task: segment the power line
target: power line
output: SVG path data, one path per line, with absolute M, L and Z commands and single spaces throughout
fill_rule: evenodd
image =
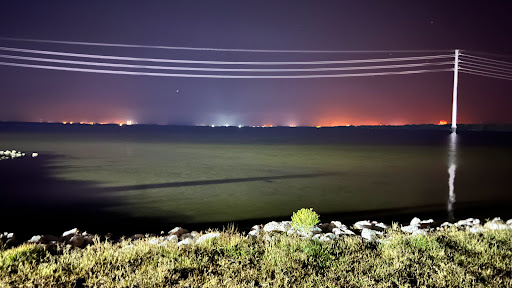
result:
M 486 71 L 482 71 L 465 68 L 462 68 L 461 66 L 460 71 L 465 73 L 477 75 L 482 76 L 497 78 L 507 80 L 512 80 L 512 76 L 507 75 L 497 74 Z
M 43 50 L 23 49 L 4 47 L 0 47 L 0 50 L 29 53 L 52 55 L 78 57 L 88 58 L 107 59 L 115 60 L 138 61 L 156 62 L 179 63 L 186 63 L 220 65 L 227 65 L 225 64 L 233 65 L 311 65 L 334 64 L 357 63 L 388 62 L 437 59 L 455 57 L 452 55 L 439 55 L 412 57 L 390 58 L 368 59 L 351 60 L 329 61 L 314 61 L 282 62 L 254 62 L 220 61 L 190 60 L 167 59 L 151 58 L 124 57 L 120 56 L 101 55 L 91 54 L 72 53 L 52 51 Z
M 492 67 L 488 67 L 480 66 L 479 64 L 475 65 L 474 64 L 468 65 L 468 63 L 461 63 L 460 67 L 466 67 L 483 70 L 490 70 L 490 72 L 498 73 L 499 74 L 511 74 L 512 77 L 512 70 L 505 71 L 497 69 L 498 68 Z
M 124 44 L 103 43 L 93 42 L 60 41 L 54 40 L 27 39 L 23 38 L 16 38 L 0 37 L 0 40 L 15 41 L 44 43 L 65 44 L 75 45 L 96 46 L 116 47 L 135 48 L 165 49 L 174 50 L 210 51 L 229 52 L 244 52 L 267 53 L 419 53 L 446 52 L 450 52 L 454 50 L 298 50 L 254 49 L 236 49 L 214 48 L 181 47 L 177 46 L 144 45 Z
M 487 63 L 489 62 L 483 62 L 486 64 L 478 63 L 479 60 L 475 61 L 477 62 L 472 62 L 475 60 L 470 59 L 469 61 L 465 60 L 463 61 L 459 61 L 462 65 L 479 66 L 480 66 L 483 68 L 485 67 L 491 69 L 501 70 L 504 72 L 512 72 L 512 68 L 508 68 L 496 66 L 492 66 L 494 65 Z
M 504 77 L 490 75 L 481 73 L 465 71 L 466 70 L 461 70 L 462 73 L 470 74 L 474 75 L 487 77 L 500 79 L 505 80 L 512 80 L 512 78 L 508 78 Z
M 508 66 L 512 67 L 512 62 L 503 61 L 497 60 L 492 59 L 483 57 L 475 56 L 468 54 L 462 54 L 463 56 L 482 60 L 482 61 L 493 62 L 496 64 L 494 65 L 499 65 Z
M 473 54 L 487 55 L 488 56 L 502 58 L 512 58 L 512 55 L 502 54 L 492 53 L 479 51 L 469 50 L 462 50 L 465 52 L 469 52 Z
M 183 70 L 192 71 L 215 71 L 220 72 L 220 71 L 243 72 L 289 72 L 332 71 L 355 70 L 391 69 L 402 68 L 428 66 L 438 66 L 451 64 L 452 66 L 454 62 L 417 63 L 392 65 L 369 66 L 349 67 L 308 68 L 282 69 L 277 68 L 263 69 L 228 68 L 215 68 L 193 67 L 177 67 L 161 66 L 141 65 L 123 64 L 99 62 L 79 61 L 58 59 L 48 58 L 30 57 L 10 55 L 0 54 L 0 58 L 20 59 L 21 60 L 38 61 L 58 63 L 83 65 L 130 68 L 145 69 Z
M 442 69 L 420 70 L 385 72 L 368 73 L 346 74 L 311 75 L 265 75 L 267 76 L 259 75 L 210 75 L 188 74 L 172 74 L 164 73 L 144 72 L 109 70 L 92 69 L 68 67 L 57 66 L 39 65 L 16 63 L 0 62 L 0 65 L 23 67 L 45 69 L 51 70 L 70 71 L 111 74 L 124 75 L 139 75 L 152 76 L 175 77 L 198 78 L 228 78 L 237 79 L 235 78 L 244 79 L 274 79 L 278 78 L 282 79 L 307 78 L 329 78 L 352 77 L 372 76 L 393 75 L 415 74 L 422 73 L 427 73 L 449 71 L 453 71 L 453 69 Z

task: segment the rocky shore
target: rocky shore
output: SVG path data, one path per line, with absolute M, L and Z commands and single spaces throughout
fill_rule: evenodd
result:
M 0 160 L 6 160 L 10 159 L 21 158 L 26 156 L 26 153 L 14 150 L 8 150 L 4 151 L 0 150 Z M 33 158 L 38 157 L 38 153 L 33 152 L 31 155 Z
M 204 232 L 190 231 L 181 227 L 177 227 L 167 232 L 161 231 L 160 235 L 154 234 L 136 234 L 129 236 L 116 237 L 109 233 L 102 235 L 91 234 L 85 231 L 83 232 L 76 228 L 66 231 L 59 236 L 49 235 L 35 235 L 28 240 L 18 239 L 14 233 L 5 232 L 0 235 L 0 246 L 7 249 L 24 244 L 33 244 L 42 245 L 50 251 L 55 249 L 60 245 L 68 245 L 74 248 L 80 249 L 92 244 L 96 241 L 105 241 L 116 243 L 123 241 L 134 241 L 145 239 L 149 244 L 163 246 L 174 243 L 178 246 L 194 245 L 220 236 L 219 232 Z M 375 221 L 363 220 L 353 224 L 350 228 L 338 221 L 319 224 L 309 228 L 295 228 L 290 221 L 270 222 L 264 225 L 254 225 L 245 237 L 251 239 L 261 238 L 267 241 L 272 241 L 273 237 L 279 234 L 289 237 L 297 237 L 303 239 L 309 239 L 324 242 L 334 241 L 344 237 L 356 237 L 364 241 L 371 241 L 382 242 L 391 238 L 386 233 L 392 226 Z M 445 222 L 438 225 L 432 219 L 424 220 L 414 217 L 406 227 L 396 223 L 401 231 L 412 236 L 421 234 L 426 235 L 431 232 L 452 229 L 463 230 L 472 233 L 482 233 L 489 230 L 503 230 L 512 229 L 512 218 L 505 222 L 497 217 L 483 224 L 479 219 L 470 218 L 453 223 Z

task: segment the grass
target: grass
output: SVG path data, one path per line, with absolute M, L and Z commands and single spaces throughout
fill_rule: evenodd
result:
M 360 237 L 346 237 L 329 243 L 278 236 L 269 242 L 261 239 L 252 240 L 232 229 L 221 232 L 221 237 L 187 247 L 180 247 L 172 243 L 163 247 L 149 244 L 147 239 L 134 242 L 126 241 L 115 244 L 97 241 L 83 250 L 61 247 L 51 253 L 38 245 L 23 245 L 12 249 L 0 251 L 0 287 L 225 287 L 416 287 L 420 286 L 441 287 L 512 287 L 512 230 L 489 231 L 478 234 L 455 230 L 441 231 L 424 236 L 409 237 L 399 231 L 396 224 L 393 229 L 388 234 L 393 237 L 381 243 L 361 241 Z

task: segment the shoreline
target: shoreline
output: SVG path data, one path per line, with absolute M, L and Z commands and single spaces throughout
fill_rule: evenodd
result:
M 452 228 L 468 231 L 472 233 L 480 233 L 490 230 L 512 230 L 512 218 L 505 221 L 498 217 L 484 223 L 477 218 L 469 218 L 452 223 L 447 221 L 440 223 L 431 219 L 424 220 L 414 217 L 407 226 L 396 222 L 386 224 L 377 221 L 363 220 L 358 221 L 349 226 L 335 220 L 315 225 L 306 230 L 295 228 L 290 221 L 272 221 L 265 224 L 254 224 L 249 231 L 241 231 L 236 227 L 227 223 L 223 230 L 237 231 L 248 238 L 267 238 L 277 233 L 292 237 L 297 236 L 304 239 L 310 239 L 324 241 L 332 241 L 347 236 L 356 236 L 368 241 L 381 241 L 391 227 L 399 227 L 403 232 L 411 234 L 412 236 L 420 234 L 426 235 L 435 231 L 441 231 Z M 221 229 L 210 228 L 197 231 L 184 228 L 178 226 L 167 232 L 162 231 L 158 234 L 154 233 L 123 235 L 116 235 L 112 233 L 101 234 L 91 234 L 86 231 L 82 231 L 77 228 L 65 231 L 59 236 L 48 234 L 42 234 L 34 235 L 28 239 L 17 237 L 14 232 L 3 232 L 0 236 L 0 247 L 7 249 L 13 248 L 25 244 L 40 244 L 50 249 L 54 249 L 59 245 L 69 245 L 73 248 L 83 248 L 94 243 L 94 241 L 117 243 L 127 240 L 153 239 L 153 242 L 160 244 L 173 242 L 182 245 L 193 244 L 205 235 L 218 233 Z

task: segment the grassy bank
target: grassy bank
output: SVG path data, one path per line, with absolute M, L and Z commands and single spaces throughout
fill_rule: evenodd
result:
M 426 236 L 407 237 L 395 227 L 389 233 L 392 238 L 381 243 L 362 241 L 360 237 L 346 237 L 325 243 L 317 241 L 279 236 L 268 242 L 261 239 L 246 239 L 244 235 L 232 230 L 222 232 L 220 237 L 199 244 L 179 247 L 173 243 L 164 246 L 152 245 L 146 239 L 133 242 L 127 241 L 116 244 L 97 241 L 83 250 L 61 247 L 51 253 L 41 246 L 33 245 L 24 245 L 0 252 L 0 286 L 5 287 L 172 287 L 342 287 L 412 287 L 419 286 L 452 287 L 512 287 L 512 230 L 497 230 L 473 234 L 466 231 L 449 230 L 435 232 Z

